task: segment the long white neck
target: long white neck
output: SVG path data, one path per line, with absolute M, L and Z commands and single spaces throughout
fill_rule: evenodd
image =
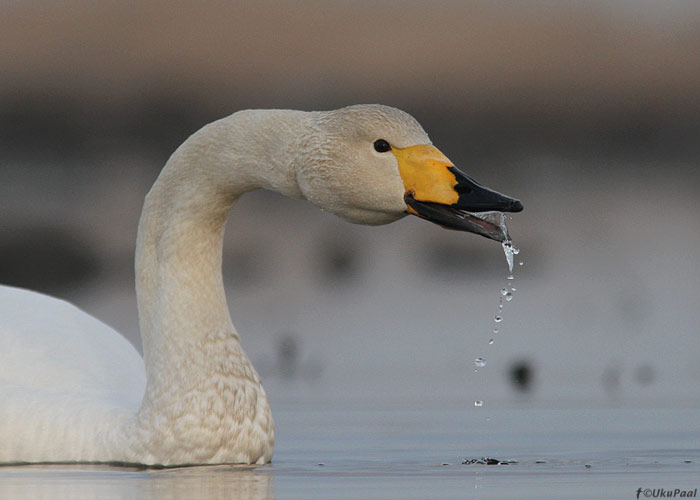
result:
M 297 157 L 288 155 L 303 148 L 305 113 L 286 111 L 240 112 L 208 125 L 193 135 L 172 155 L 146 198 L 138 230 L 136 257 L 136 287 L 148 387 L 137 419 L 146 434 L 166 422 L 177 421 L 173 433 L 181 433 L 183 412 L 197 427 L 200 407 L 202 420 L 220 419 L 213 426 L 233 428 L 238 424 L 229 420 L 255 420 L 258 427 L 266 427 L 271 441 L 272 423 L 266 398 L 258 377 L 239 344 L 239 336 L 232 323 L 227 306 L 221 272 L 223 234 L 227 215 L 237 198 L 245 192 L 261 188 L 273 190 L 292 197 L 301 197 L 294 174 Z M 218 454 L 212 461 L 238 461 L 213 450 Z M 212 450 L 200 450 L 205 455 Z M 235 440 L 241 436 L 227 436 Z M 158 445 L 154 442 L 146 448 Z

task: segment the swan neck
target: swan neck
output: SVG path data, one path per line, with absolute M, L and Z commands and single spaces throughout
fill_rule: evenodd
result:
M 217 365 L 213 345 L 223 343 L 236 347 L 240 339 L 232 323 L 227 306 L 221 271 L 223 236 L 227 215 L 238 197 L 248 191 L 263 188 L 280 192 L 289 196 L 300 196 L 294 173 L 294 159 L 285 156 L 285 151 L 294 151 L 294 144 L 299 138 L 290 133 L 294 127 L 279 127 L 280 121 L 291 117 L 238 113 L 208 125 L 192 136 L 172 155 L 146 198 L 138 231 L 135 270 L 140 323 L 148 381 L 147 392 L 161 393 L 181 379 L 183 383 L 207 376 Z M 264 130 L 283 130 L 270 137 L 264 134 Z M 243 354 L 238 363 L 249 363 Z M 270 127 L 270 121 L 275 121 L 278 127 Z

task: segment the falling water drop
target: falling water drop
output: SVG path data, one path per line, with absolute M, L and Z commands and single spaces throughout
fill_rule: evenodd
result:
M 509 272 L 512 276 L 513 266 L 513 261 L 514 257 L 513 256 L 519 254 L 519 249 L 513 245 L 511 240 L 507 238 L 502 243 L 502 245 L 509 269 Z
M 500 290 L 499 304 L 498 309 L 494 317 L 495 324 L 503 322 L 503 311 L 505 303 L 512 301 L 513 293 L 517 289 L 512 286 L 514 261 L 514 256 L 519 254 L 519 249 L 514 246 L 508 234 L 508 231 L 505 223 L 507 218 L 505 214 L 500 213 L 500 227 L 503 231 L 504 241 L 502 241 L 502 245 L 509 271 L 507 285 Z M 475 357 L 474 362 L 475 366 L 474 371 L 476 372 L 487 365 L 484 357 Z M 485 403 L 481 400 L 477 399 L 473 401 L 475 407 L 482 407 Z M 491 338 L 487 341 L 489 346 L 494 344 L 496 338 Z M 495 327 L 493 331 L 494 336 L 499 333 L 499 328 Z

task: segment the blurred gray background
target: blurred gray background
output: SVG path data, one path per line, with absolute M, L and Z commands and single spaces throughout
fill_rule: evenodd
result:
M 262 192 L 245 195 L 229 217 L 223 267 L 233 319 L 274 405 L 300 403 L 463 407 L 483 399 L 486 406 L 588 407 L 593 406 L 696 406 L 700 405 L 699 208 L 700 180 L 700 3 L 693 0 L 520 1 L 326 1 L 198 2 L 149 0 L 141 2 L 0 2 L 0 281 L 66 298 L 120 331 L 140 348 L 133 280 L 133 247 L 142 199 L 173 149 L 202 125 L 243 108 L 330 109 L 356 103 L 381 103 L 407 110 L 421 122 L 437 146 L 463 170 L 490 187 L 524 200 L 525 211 L 508 222 L 523 265 L 516 267 L 514 300 L 505 304 L 503 323 L 493 321 L 508 272 L 500 245 L 469 234 L 450 232 L 412 217 L 389 226 L 370 228 L 347 224 L 305 203 Z M 476 356 L 483 356 L 488 364 L 474 373 Z

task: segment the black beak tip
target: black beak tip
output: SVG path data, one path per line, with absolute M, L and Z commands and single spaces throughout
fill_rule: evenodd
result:
M 520 212 L 524 209 L 522 202 L 519 200 L 515 200 L 514 198 L 510 204 L 509 208 L 508 209 L 509 212 Z

